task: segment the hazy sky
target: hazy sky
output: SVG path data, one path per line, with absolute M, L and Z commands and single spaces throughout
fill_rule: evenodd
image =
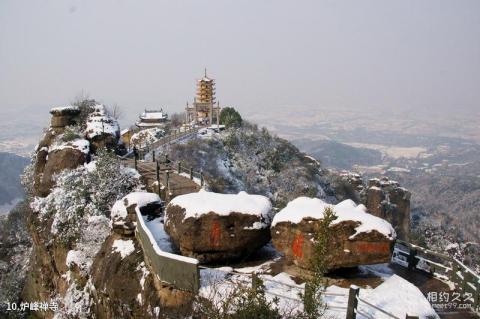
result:
M 235 106 L 241 110 L 273 110 L 278 106 L 297 106 L 362 109 L 371 108 L 421 110 L 427 109 L 478 110 L 480 98 L 480 0 L 340 1 L 221 0 L 217 1 L 120 1 L 77 0 L 47 1 L 0 0 L 0 109 L 13 109 L 25 112 L 67 103 L 83 89 L 92 96 L 107 103 L 117 103 L 127 110 L 127 120 L 144 108 L 165 106 L 171 112 L 180 110 L 187 100 L 193 99 L 195 79 L 201 76 L 205 66 L 217 81 L 217 93 L 221 103 Z

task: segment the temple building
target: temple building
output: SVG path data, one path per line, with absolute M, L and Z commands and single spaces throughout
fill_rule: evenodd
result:
M 196 95 L 192 105 L 187 104 L 185 109 L 186 119 L 185 118 L 187 124 L 193 124 L 206 125 L 219 124 L 219 120 L 221 108 L 220 107 L 219 102 L 216 102 L 215 95 L 215 80 L 207 76 L 207 73 L 205 69 L 204 78 L 197 80 Z
M 145 109 L 145 111 L 139 116 L 139 120 L 135 123 L 137 127 L 142 128 L 140 129 L 159 127 L 164 127 L 166 123 L 168 120 L 168 114 L 161 109 L 159 110 L 149 110 Z

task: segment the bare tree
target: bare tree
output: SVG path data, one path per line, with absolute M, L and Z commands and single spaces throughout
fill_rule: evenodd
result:
M 170 117 L 171 124 L 173 127 L 177 127 L 184 123 L 185 119 L 185 113 L 183 112 L 179 112 L 181 113 L 173 113 Z
M 115 102 L 112 106 L 108 106 L 106 109 L 109 115 L 117 120 L 123 118 L 123 111 L 121 107 L 116 103 Z
M 83 89 L 74 97 L 74 99 L 69 103 L 72 105 L 80 106 L 81 105 L 86 101 L 90 100 L 90 96 L 88 92 Z

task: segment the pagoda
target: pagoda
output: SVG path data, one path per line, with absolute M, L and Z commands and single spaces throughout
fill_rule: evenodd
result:
M 215 80 L 207 76 L 207 72 L 205 68 L 204 78 L 197 80 L 196 87 L 196 95 L 192 105 L 187 104 L 185 109 L 186 117 L 186 124 L 211 125 L 215 122 L 218 126 L 221 107 L 215 97 Z

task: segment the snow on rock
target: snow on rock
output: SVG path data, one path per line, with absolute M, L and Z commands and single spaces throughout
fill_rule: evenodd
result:
M 332 226 L 345 221 L 355 221 L 361 223 L 355 228 L 356 233 L 349 238 L 352 239 L 360 233 L 368 233 L 374 230 L 382 234 L 386 237 L 393 240 L 396 236 L 395 231 L 391 224 L 380 218 L 367 213 L 365 206 L 361 204 L 357 205 L 351 200 L 345 200 L 336 205 L 329 204 L 317 198 L 300 197 L 288 203 L 289 204 L 273 217 L 272 227 L 281 222 L 288 222 L 296 224 L 300 223 L 305 218 L 323 219 L 324 210 L 328 207 L 332 208 L 337 218 L 332 224 Z
M 145 129 L 138 132 L 132 135 L 130 142 L 132 145 L 136 145 L 137 147 L 144 146 L 148 145 L 153 143 L 163 136 L 164 136 L 165 132 L 163 129 L 157 128 L 148 128 L 150 129 Z
M 51 149 L 50 147 L 50 152 L 59 151 L 65 149 L 71 149 L 78 150 L 85 154 L 88 154 L 90 150 L 90 144 L 88 140 L 82 139 L 74 139 L 76 140 L 61 143 L 52 145 Z
M 100 216 L 89 216 L 87 219 L 86 225 L 79 241 L 74 250 L 70 250 L 67 254 L 66 263 L 67 267 L 71 268 L 76 265 L 78 268 L 81 274 L 86 275 L 90 270 L 94 259 L 106 237 L 110 234 L 109 222 L 107 217 L 99 215 Z
M 250 195 L 244 192 L 236 194 L 220 194 L 202 190 L 197 193 L 192 193 L 175 197 L 167 207 L 165 215 L 165 229 L 172 241 L 183 255 L 198 258 L 200 262 L 223 262 L 240 258 L 246 256 L 265 245 L 270 240 L 271 204 L 267 197 L 256 195 Z
M 56 115 L 54 114 L 72 113 L 78 112 L 80 111 L 78 107 L 78 106 L 71 105 L 67 105 L 65 106 L 61 106 L 52 108 L 50 111 L 50 113 Z
M 119 136 L 120 132 L 120 128 L 117 121 L 108 114 L 104 105 L 98 104 L 93 107 L 93 111 L 88 117 L 85 130 L 86 136 L 90 139 L 100 135 L 107 134 L 115 136 Z
M 113 224 L 123 224 L 128 214 L 127 209 L 131 205 L 135 204 L 138 209 L 146 206 L 152 203 L 160 203 L 162 202 L 160 198 L 157 194 L 153 193 L 143 192 L 132 192 L 121 199 L 115 202 L 111 209 L 111 219 Z
M 262 217 L 262 220 L 270 221 L 270 216 L 272 205 L 267 197 L 259 195 L 250 195 L 243 191 L 236 194 L 222 194 L 201 190 L 196 193 L 192 193 L 175 197 L 169 204 L 169 206 L 179 206 L 185 210 L 184 220 L 191 217 L 198 218 L 203 215 L 213 212 L 218 215 L 223 216 L 227 216 L 234 212 Z M 262 229 L 270 225 L 263 222 Z M 257 228 L 259 225 L 251 225 L 251 227 Z
M 112 245 L 112 251 L 120 253 L 122 259 L 123 259 L 129 255 L 134 252 L 135 248 L 134 245 L 133 240 L 124 240 L 118 239 L 117 241 L 116 239 Z

